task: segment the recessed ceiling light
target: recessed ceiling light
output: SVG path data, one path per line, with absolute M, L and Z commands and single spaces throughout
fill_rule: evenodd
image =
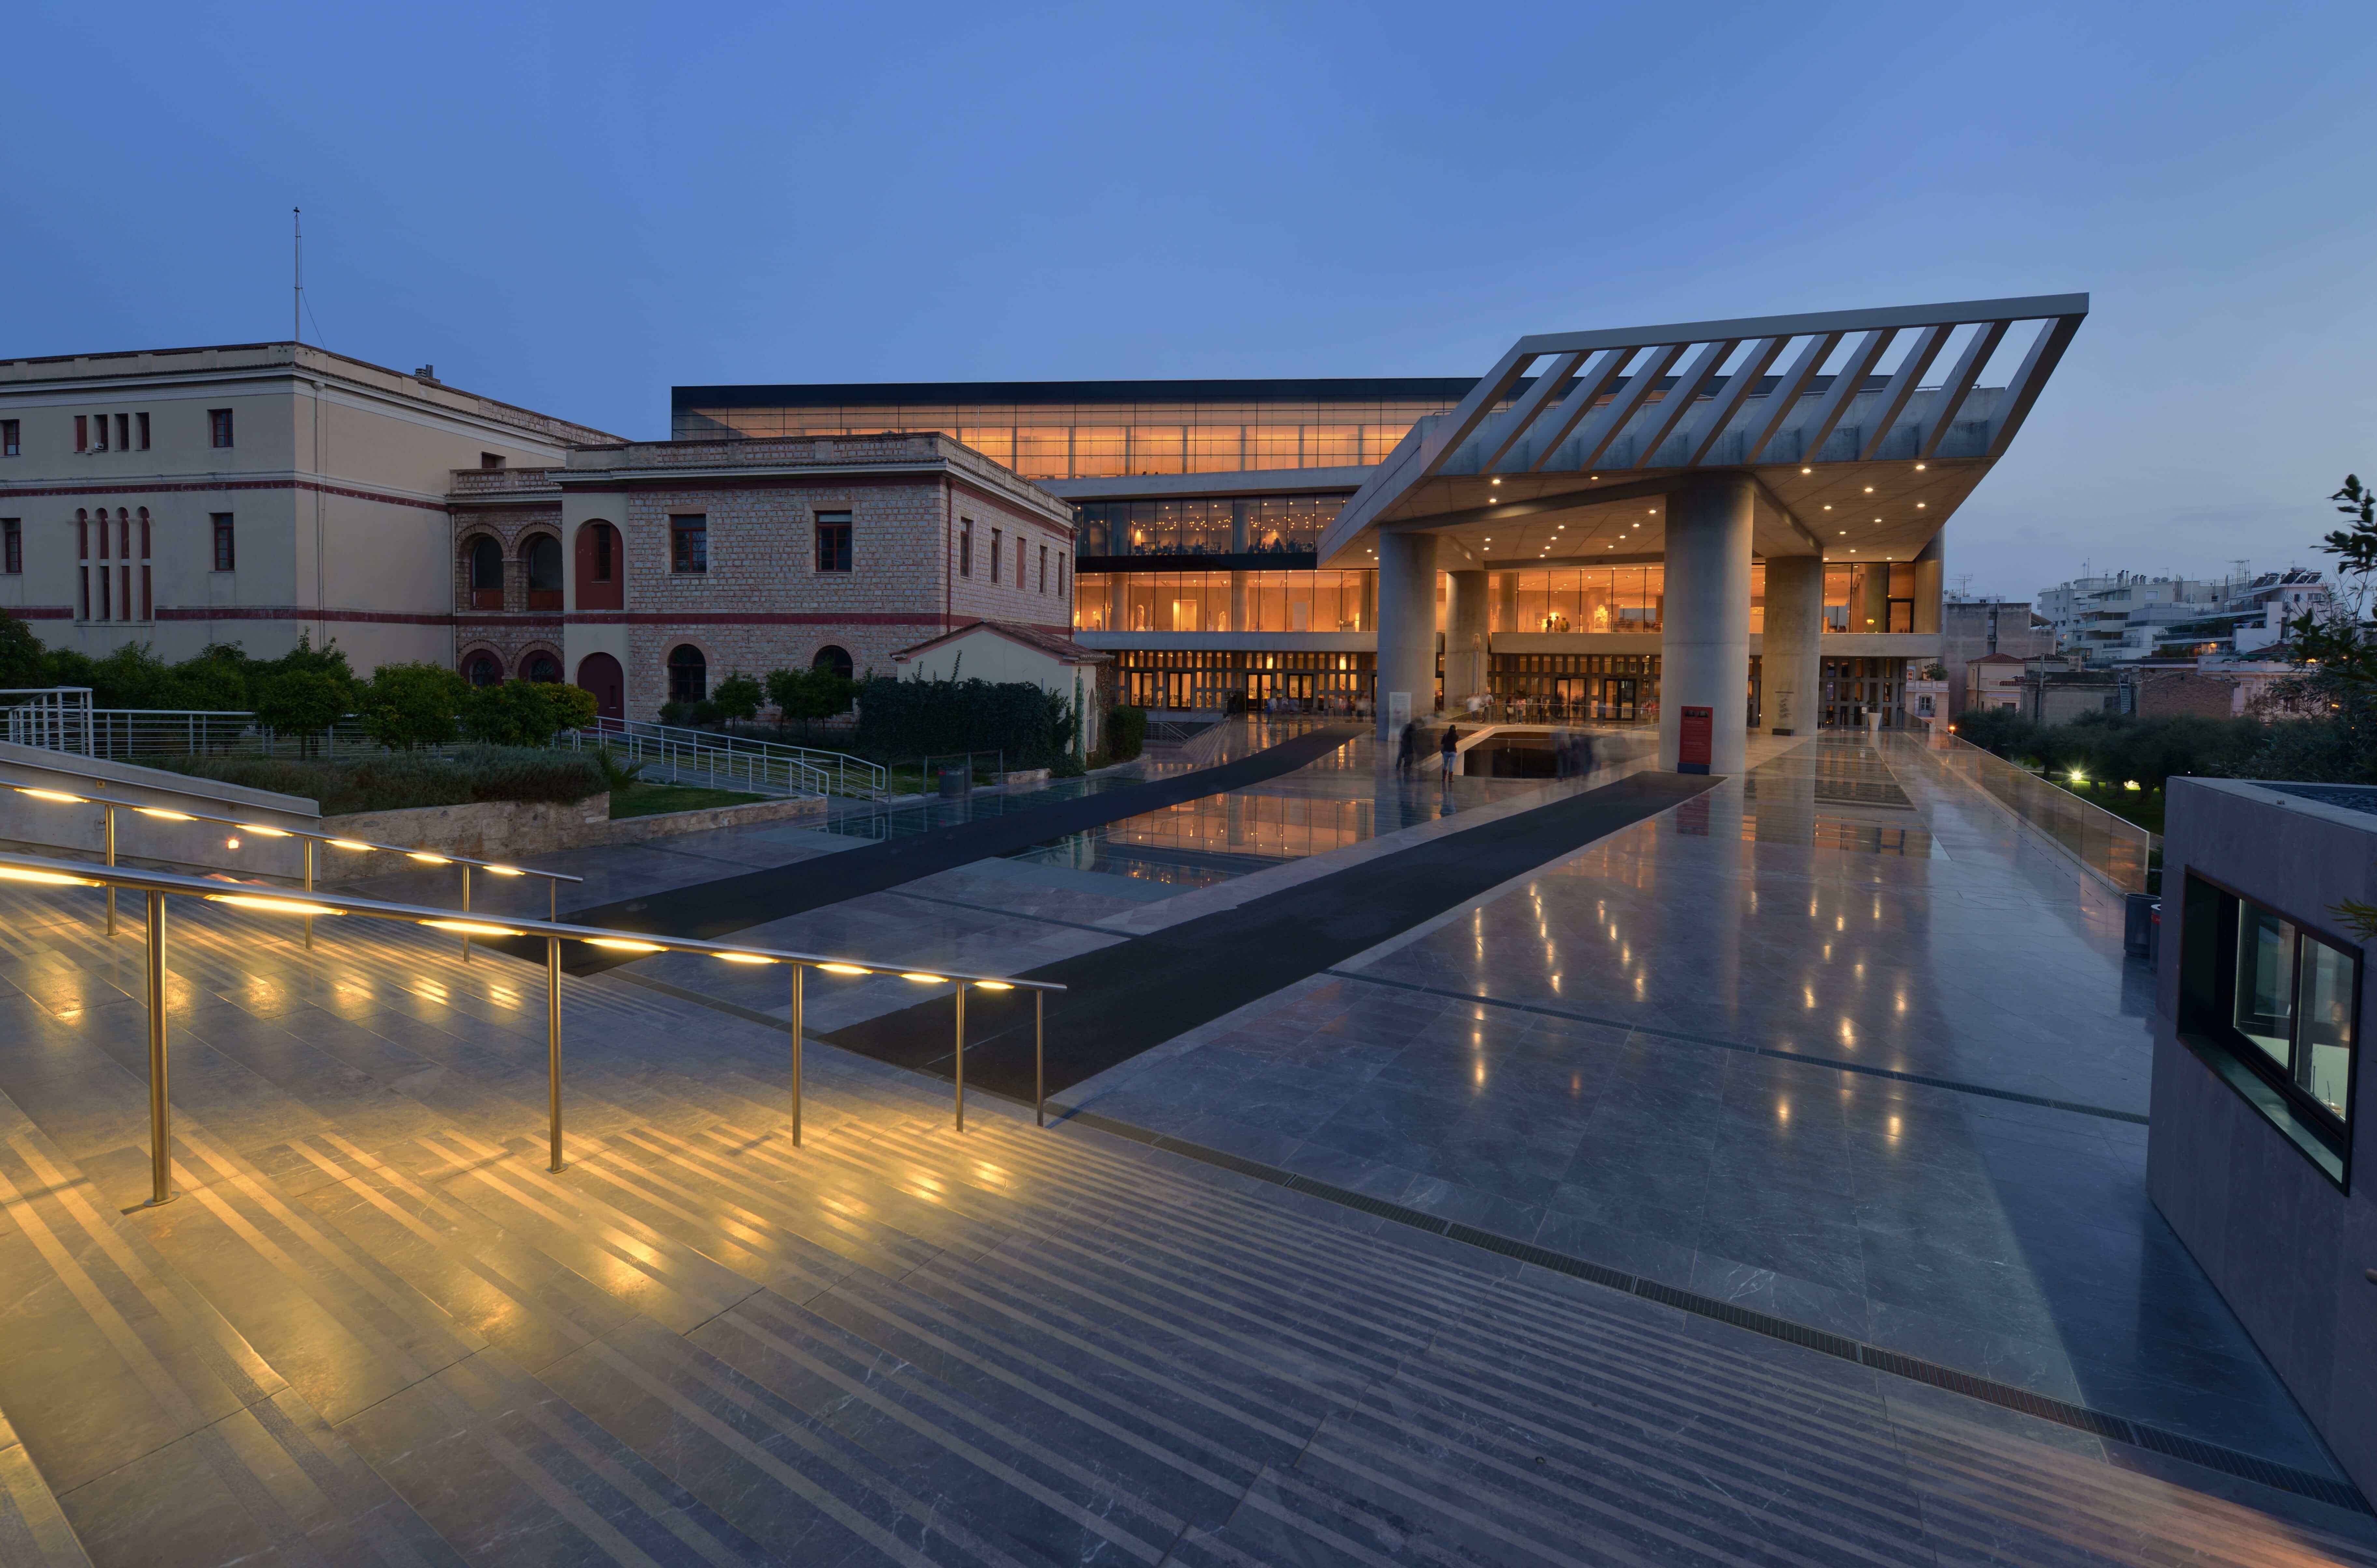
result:
M 1915 504 L 1917 509 L 1924 509 L 1927 504 L 1919 501 Z
M 1914 466 L 1917 472 L 1922 472 L 1926 471 L 1928 465 L 1919 462 Z
M 1873 492 L 1873 486 L 1869 485 L 1864 487 L 1864 492 L 1869 494 Z
M 1497 477 L 1490 480 L 1490 484 L 1494 485 L 1499 485 L 1502 482 L 1500 478 Z
M 1803 466 L 1800 472 L 1804 474 L 1809 474 L 1812 473 L 1812 467 Z
M 1845 536 L 1845 530 L 1837 531 L 1842 536 Z
M 1833 509 L 1831 504 L 1824 504 L 1822 510 L 1823 509 Z

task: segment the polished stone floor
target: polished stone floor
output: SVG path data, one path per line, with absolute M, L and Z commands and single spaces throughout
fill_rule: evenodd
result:
M 2147 976 L 2120 953 L 2117 907 L 1989 805 L 1933 770 L 1917 750 L 1829 739 L 1759 746 L 1748 775 L 1358 959 L 1121 1066 L 1064 1096 L 1069 1103 L 1809 1324 L 2317 1470 L 2330 1463 L 2294 1404 L 2144 1194 Z

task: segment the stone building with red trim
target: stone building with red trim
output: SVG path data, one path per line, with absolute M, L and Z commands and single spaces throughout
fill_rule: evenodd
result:
M 700 700 L 726 675 L 824 664 L 857 675 L 891 672 L 890 654 L 955 628 L 993 620 L 1067 635 L 1072 617 L 1074 538 L 1070 507 L 942 434 L 886 435 L 624 443 L 574 448 L 561 464 L 538 470 L 459 471 L 451 478 L 456 666 L 474 681 L 566 677 L 595 693 L 602 712 L 651 719 L 666 701 Z

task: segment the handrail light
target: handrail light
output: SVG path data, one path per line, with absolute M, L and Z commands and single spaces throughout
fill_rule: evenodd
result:
M 488 864 L 481 868 L 485 870 L 496 875 L 509 877 L 518 877 L 526 874 L 521 868 L 508 866 Z
M 426 864 L 446 864 L 450 863 L 449 857 L 433 853 L 419 851 L 406 852 L 409 858 Z
M 294 900 L 236 894 L 208 894 L 208 900 L 261 912 L 311 916 L 340 915 L 344 912 L 331 906 Z
M 924 984 L 937 984 L 947 983 L 946 977 L 938 975 L 923 972 L 905 972 L 901 976 L 904 979 Z
M 79 804 L 88 803 L 85 797 L 64 792 L 30 787 L 16 786 L 18 793 L 31 797 L 54 802 Z
M 353 851 L 373 851 L 376 846 L 359 841 L 349 839 L 334 839 L 326 841 L 332 846 Z
M 770 958 L 758 954 L 736 952 L 720 952 L 712 955 L 724 962 L 759 965 L 770 964 L 777 961 Z
M 829 963 L 817 965 L 823 971 L 833 974 L 850 976 L 863 976 L 872 973 L 866 967 L 853 964 L 837 963 Z
M 587 942 L 591 945 L 612 950 L 645 952 L 658 952 L 665 950 L 658 944 L 627 940 L 601 938 L 589 938 Z
M 525 934 L 514 928 L 484 923 L 456 919 L 426 919 L 419 922 L 423 926 L 471 935 L 506 937 L 516 937 Z
M 973 983 L 977 989 L 995 991 L 1007 991 L 1014 988 L 1010 983 L 997 981 L 977 981 Z
M 70 886 L 97 886 L 102 885 L 95 880 L 61 874 L 0 866 L 0 879 L 51 885 Z
M 138 814 L 161 820 L 185 821 L 195 820 L 189 814 L 165 808 L 149 807 L 134 808 Z
M 250 823 L 238 824 L 242 831 L 267 837 L 288 837 L 293 835 L 288 831 L 268 825 Z

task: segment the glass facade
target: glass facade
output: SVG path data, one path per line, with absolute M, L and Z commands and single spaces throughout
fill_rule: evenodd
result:
M 1116 676 L 1124 701 L 1151 708 L 1241 711 L 1283 706 L 1296 712 L 1347 712 L 1374 697 L 1376 661 L 1371 653 L 1248 652 L 1232 650 L 1123 650 L 1114 652 Z
M 1219 497 L 1086 503 L 1074 508 L 1080 556 L 1309 554 L 1351 492 L 1322 495 L 1237 497 Z
M 1830 632 L 1881 633 L 1913 632 L 1916 569 L 1910 562 L 1827 566 L 1825 573 L 1823 631 Z
M 1167 402 L 1129 401 L 1034 403 L 957 402 L 859 402 L 818 406 L 680 406 L 673 414 L 673 436 L 681 440 L 928 430 L 946 433 L 1027 478 L 1071 478 L 1361 466 L 1381 462 L 1420 415 L 1449 411 L 1462 395 L 1457 389 L 1439 398 Z
M 1375 573 L 1368 570 L 1333 570 L 1080 573 L 1074 601 L 1074 627 L 1083 630 L 1186 632 L 1273 631 L 1362 631 L 1374 629 Z
M 1487 675 L 1490 695 L 1525 717 L 1548 721 L 1583 720 L 1619 724 L 1655 723 L 1657 717 L 1660 660 L 1656 654 L 1532 653 L 1495 653 Z

